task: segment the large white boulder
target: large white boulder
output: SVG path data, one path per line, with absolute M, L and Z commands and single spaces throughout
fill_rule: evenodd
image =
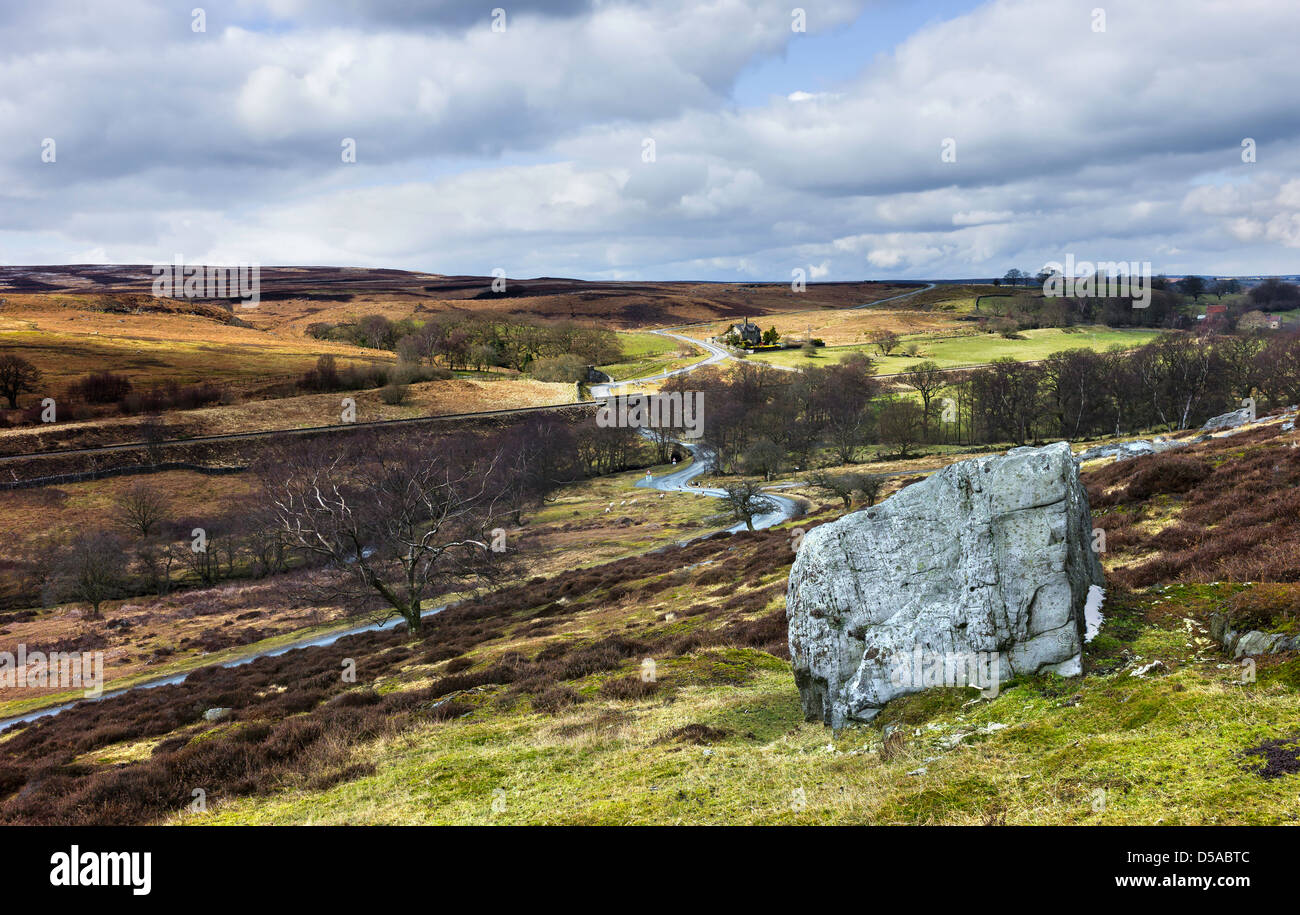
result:
M 804 536 L 789 578 L 787 601 L 790 653 L 806 717 L 839 727 L 852 720 L 869 721 L 891 698 L 926 688 L 933 683 L 920 672 L 979 659 L 988 682 L 969 682 L 989 688 L 1018 674 L 1052 670 L 1066 676 L 1081 674 L 1085 603 L 1091 586 L 1104 586 L 1102 569 L 1093 548 L 1089 502 L 1067 443 L 1061 443 L 956 463 L 874 505 L 815 528 Z

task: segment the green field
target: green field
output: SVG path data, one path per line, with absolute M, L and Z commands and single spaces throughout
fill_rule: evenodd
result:
M 652 333 L 633 333 L 619 333 L 619 339 L 623 346 L 624 358 L 621 362 L 597 367 L 618 381 L 655 375 L 686 365 L 704 358 L 706 354 L 700 351 L 687 357 L 677 355 L 684 345 L 675 340 Z
M 816 356 L 808 357 L 799 349 L 752 355 L 749 359 L 787 367 L 826 365 L 842 360 L 849 353 L 864 352 L 872 358 L 881 374 L 901 372 L 920 361 L 932 361 L 945 369 L 982 364 L 1007 356 L 1023 361 L 1042 360 L 1053 353 L 1070 349 L 1087 348 L 1101 351 L 1116 345 L 1134 349 L 1159 335 L 1159 331 L 1142 329 L 1119 329 L 1096 326 L 1083 328 L 1046 328 L 1019 332 L 1022 339 L 1007 339 L 998 335 L 982 334 L 942 339 L 920 336 L 904 336 L 900 348 L 887 357 L 880 356 L 875 347 L 867 343 L 819 349 Z M 919 343 L 920 350 L 913 356 L 900 351 L 911 343 Z

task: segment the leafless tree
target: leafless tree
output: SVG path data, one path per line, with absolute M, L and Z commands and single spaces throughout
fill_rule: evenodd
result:
M 238 547 L 233 537 L 216 530 L 205 529 L 202 539 L 197 541 L 193 540 L 172 546 L 172 551 L 186 569 L 204 586 L 210 586 L 220 581 L 223 576 L 233 574 Z
M 135 547 L 134 554 L 138 565 L 144 577 L 144 582 L 149 591 L 161 596 L 169 594 L 172 586 L 172 570 L 177 561 L 178 553 L 173 547 L 155 538 L 141 540 Z
M 126 489 L 115 498 L 114 519 L 121 527 L 143 538 L 148 538 L 167 516 L 170 510 L 170 500 L 165 492 L 150 483 L 140 481 Z
M 808 483 L 842 500 L 845 510 L 851 508 L 854 495 L 859 493 L 867 506 L 874 505 L 886 478 L 878 474 L 856 472 L 836 474 L 819 471 L 808 476 Z
M 91 605 L 90 619 L 102 619 L 101 605 L 105 601 L 119 596 L 124 591 L 126 558 L 121 542 L 112 533 L 96 530 L 82 533 L 62 549 L 55 571 L 57 593 L 62 597 L 86 602 Z
M 896 444 L 898 457 L 904 457 L 908 455 L 912 446 L 920 441 L 922 429 L 921 407 L 913 401 L 901 399 L 887 401 L 881 408 L 879 418 L 880 437 L 882 442 Z
M 140 424 L 141 439 L 145 444 L 146 454 L 151 464 L 161 463 L 164 455 L 164 445 L 166 441 L 167 431 L 165 423 L 161 416 L 157 414 L 151 414 L 144 417 Z
M 808 475 L 807 480 L 809 484 L 841 500 L 845 510 L 851 509 L 853 495 L 857 490 L 856 474 L 834 474 L 821 471 Z
M 473 437 L 402 437 L 378 435 L 358 436 L 329 448 L 319 442 L 291 444 L 279 450 L 259 467 L 267 507 L 292 544 L 344 571 L 357 588 L 378 594 L 416 633 L 421 630 L 424 599 L 495 579 L 503 567 L 504 555 L 491 551 L 489 530 L 510 511 L 501 472 L 504 461 L 502 446 Z
M 855 353 L 849 355 L 838 364 L 821 369 L 808 370 L 809 380 L 814 389 L 813 402 L 817 411 L 823 418 L 823 429 L 836 455 L 843 464 L 854 461 L 859 447 L 867 436 L 870 424 L 869 405 L 877 389 L 877 383 L 874 377 L 875 367 L 865 355 Z
M 768 438 L 758 438 L 749 444 L 742 454 L 742 463 L 747 471 L 753 473 L 761 473 L 766 481 L 771 481 L 773 475 L 779 473 L 785 461 L 785 450 Z
M 858 491 L 862 494 L 863 500 L 868 507 L 875 504 L 886 481 L 886 476 L 881 474 L 866 473 L 857 475 Z
M 776 509 L 776 504 L 762 489 L 758 482 L 749 480 L 741 480 L 724 486 L 723 501 L 736 519 L 743 521 L 749 531 L 754 531 L 753 518 Z
M 886 330 L 878 330 L 870 334 L 868 339 L 871 344 L 876 347 L 879 352 L 882 356 L 888 356 L 892 350 L 898 347 L 902 341 L 899 335 L 892 331 Z
M 911 366 L 898 379 L 901 383 L 917 391 L 922 400 L 922 439 L 929 442 L 929 420 L 932 413 L 932 406 L 934 398 L 943 388 L 947 382 L 945 374 L 935 361 L 926 361 Z

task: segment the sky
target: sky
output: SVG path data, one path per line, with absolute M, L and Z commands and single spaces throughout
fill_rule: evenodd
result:
M 278 0 L 184 1 L 0 0 L 0 264 L 205 262 L 389 267 L 452 274 L 787 282 L 800 270 L 812 281 L 982 277 L 1066 260 L 1149 262 L 1157 274 L 1300 274 L 1300 52 L 1300 5 L 1293 0 L 933 0 L 561 0 L 430 0 Z

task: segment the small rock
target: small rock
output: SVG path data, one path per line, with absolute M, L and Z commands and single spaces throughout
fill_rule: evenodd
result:
M 233 710 L 230 708 L 221 707 L 217 708 L 210 708 L 204 712 L 203 717 L 207 722 L 214 722 L 222 720 L 230 716 Z
M 1158 672 L 1163 673 L 1168 671 L 1168 667 L 1160 660 L 1156 660 L 1130 671 L 1130 676 L 1144 678 L 1147 674 Z

